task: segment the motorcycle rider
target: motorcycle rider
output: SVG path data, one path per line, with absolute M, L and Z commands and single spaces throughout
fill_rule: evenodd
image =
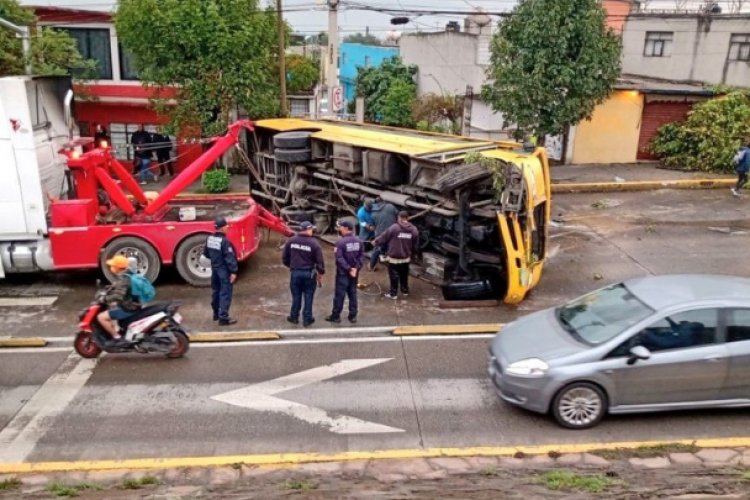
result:
M 97 319 L 99 323 L 107 332 L 116 343 L 123 343 L 128 342 L 122 338 L 118 331 L 115 321 L 121 321 L 130 317 L 140 310 L 140 304 L 133 296 L 131 292 L 131 280 L 128 271 L 130 263 L 128 258 L 122 255 L 117 255 L 105 262 L 109 266 L 110 270 L 116 277 L 115 281 L 108 287 L 104 301 L 108 304 L 108 309 L 98 314 Z

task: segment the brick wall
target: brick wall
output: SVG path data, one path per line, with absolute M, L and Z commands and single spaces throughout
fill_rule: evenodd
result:
M 663 102 L 647 102 L 644 107 L 640 132 L 637 156 L 637 160 L 652 160 L 656 159 L 652 154 L 647 151 L 650 142 L 657 132 L 659 128 L 665 124 L 685 119 L 693 104 L 692 102 Z

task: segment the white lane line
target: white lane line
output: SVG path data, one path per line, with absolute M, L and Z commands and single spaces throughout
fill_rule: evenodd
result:
M 10 307 L 33 306 L 50 306 L 54 304 L 58 298 L 57 296 L 39 296 L 37 297 L 0 297 L 0 307 Z
M 312 339 L 300 339 L 257 341 L 252 341 L 204 343 L 199 343 L 191 344 L 191 349 L 195 349 L 240 346 L 262 346 L 306 344 L 342 344 L 361 343 L 384 342 L 398 342 L 403 340 L 408 342 L 431 341 L 437 340 L 446 341 L 454 341 L 470 339 L 492 339 L 496 334 L 471 334 L 467 335 L 448 336 L 444 335 L 405 337 L 368 337 L 346 338 Z
M 0 354 L 43 354 L 52 353 L 69 352 L 72 350 L 72 346 L 68 347 L 60 347 L 28 348 L 4 348 L 0 349 Z
M 98 360 L 81 358 L 75 353 L 71 353 L 57 370 L 39 389 L 0 433 L 0 463 L 20 463 L 27 459 L 39 440 L 51 429 L 55 419 L 75 397 L 91 376 Z

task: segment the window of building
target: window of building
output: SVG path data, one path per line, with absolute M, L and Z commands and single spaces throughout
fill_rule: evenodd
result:
M 743 61 L 750 62 L 750 34 L 733 34 L 730 39 L 729 56 L 729 61 Z
M 673 32 L 647 32 L 645 40 L 644 55 L 647 57 L 667 57 L 671 56 L 671 50 L 673 38 Z
M 112 70 L 110 33 L 109 29 L 101 28 L 57 28 L 67 32 L 75 41 L 78 49 L 84 59 L 93 59 L 96 63 L 97 79 L 112 80 Z
M 659 320 L 632 337 L 616 348 L 608 357 L 614 357 L 627 356 L 631 348 L 639 345 L 647 348 L 652 352 L 674 349 L 682 349 L 711 344 L 715 343 L 718 320 L 718 309 L 699 309 L 676 314 Z
M 290 99 L 289 102 L 290 115 L 293 117 L 305 117 L 309 115 L 309 101 L 306 99 Z
M 118 49 L 120 65 L 120 76 L 121 80 L 140 80 L 140 76 L 134 67 L 132 57 L 122 46 L 122 44 L 118 44 Z
M 137 131 L 140 123 L 109 123 L 109 130 L 112 150 L 114 151 L 117 158 L 126 158 L 129 160 L 133 160 L 133 152 L 130 143 L 133 133 Z M 145 130 L 151 133 L 156 132 L 156 125 L 152 124 L 145 124 Z
M 750 309 L 737 309 L 730 311 L 727 320 L 727 342 L 750 341 Z

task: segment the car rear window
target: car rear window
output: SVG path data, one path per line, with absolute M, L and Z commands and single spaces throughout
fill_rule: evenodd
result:
M 556 310 L 558 322 L 574 337 L 590 345 L 597 345 L 608 341 L 635 324 L 653 314 L 654 310 L 641 301 L 622 284 L 616 284 L 596 291 L 574 300 Z

